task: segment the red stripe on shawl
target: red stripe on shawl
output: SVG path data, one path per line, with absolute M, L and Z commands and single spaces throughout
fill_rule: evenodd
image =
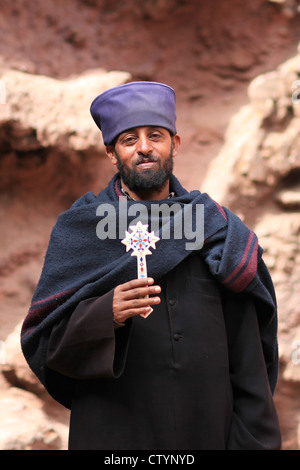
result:
M 77 290 L 75 289 L 71 289 L 64 291 L 41 300 L 33 302 L 32 303 L 30 308 L 34 307 L 34 306 L 39 304 L 42 303 L 47 302 L 51 300 L 56 299 L 58 300 L 58 298 L 70 293 L 71 293 Z
M 29 311 L 26 317 L 22 326 L 22 331 L 28 331 L 29 328 L 33 330 L 39 324 L 52 312 L 57 305 L 57 303 L 53 303 L 47 305 L 36 308 L 33 310 L 29 309 Z
M 229 283 L 234 276 L 239 272 L 244 265 L 246 261 L 254 235 L 254 234 L 255 233 L 251 232 L 249 237 L 248 240 L 242 259 L 240 263 L 234 270 L 224 281 L 224 283 Z
M 24 330 L 22 329 L 21 337 L 23 341 L 24 338 L 35 330 L 35 328 L 29 328 L 31 329 Z
M 70 289 L 60 293 L 38 301 L 33 302 L 30 307 L 27 315 L 23 323 L 22 328 L 22 336 L 27 334 L 35 329 L 35 327 L 45 319 L 54 309 L 60 303 L 61 305 L 64 301 L 63 296 L 74 293 L 78 289 Z M 42 303 L 46 303 L 46 305 L 38 306 Z M 52 300 L 56 302 L 47 303 Z
M 208 195 L 208 196 L 211 200 L 216 206 L 219 211 L 225 219 L 227 222 L 228 220 L 228 219 L 225 211 L 221 205 L 214 200 Z
M 246 268 L 237 278 L 233 283 L 227 287 L 236 292 L 242 292 L 253 279 L 255 277 L 257 270 L 258 241 L 256 240 L 251 256 Z M 251 231 L 248 241 L 241 263 L 239 265 L 233 272 L 222 284 L 228 284 L 233 277 L 240 271 L 245 264 L 250 248 L 254 235 Z

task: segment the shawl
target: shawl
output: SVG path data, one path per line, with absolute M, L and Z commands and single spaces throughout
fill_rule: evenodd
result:
M 52 231 L 41 274 L 28 312 L 23 323 L 21 333 L 21 347 L 26 360 L 34 373 L 47 390 L 46 365 L 47 345 L 53 326 L 67 314 L 72 312 L 80 301 L 105 294 L 119 284 L 137 277 L 137 260 L 127 252 L 119 237 L 109 237 L 103 240 L 97 236 L 96 228 L 99 221 L 107 222 L 107 212 L 103 211 L 99 214 L 99 207 L 114 210 L 116 215 L 114 222 L 117 234 L 120 227 L 119 198 L 115 188 L 119 177 L 117 173 L 105 189 L 96 195 L 90 191 L 80 198 L 67 210 L 60 214 Z M 263 251 L 258 242 L 257 236 L 234 214 L 214 201 L 206 194 L 199 191 L 187 192 L 173 175 L 170 182 L 176 197 L 162 201 L 167 204 L 180 204 L 183 208 L 187 207 L 192 208 L 193 221 L 195 225 L 196 210 L 198 205 L 202 204 L 204 208 L 204 242 L 198 250 L 208 266 L 211 273 L 222 286 L 240 295 L 251 295 L 256 305 L 262 343 L 271 389 L 274 394 L 277 378 L 278 363 L 277 340 L 277 311 L 275 294 L 271 278 L 262 258 Z M 148 274 L 157 281 L 187 257 L 192 252 L 186 249 L 187 238 L 180 238 L 161 239 L 147 259 Z M 138 201 L 147 211 L 150 220 L 151 201 Z M 137 215 L 128 217 L 128 226 L 135 219 Z M 128 213 L 130 207 L 138 202 L 128 201 Z M 175 223 L 171 216 L 171 234 Z

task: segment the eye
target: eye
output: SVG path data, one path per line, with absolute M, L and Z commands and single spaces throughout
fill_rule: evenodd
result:
M 136 136 L 130 135 L 128 136 L 126 136 L 123 138 L 121 143 L 124 145 L 131 145 L 135 143 L 137 138 Z
M 154 140 L 158 140 L 162 137 L 160 133 L 158 132 L 152 132 L 149 137 Z

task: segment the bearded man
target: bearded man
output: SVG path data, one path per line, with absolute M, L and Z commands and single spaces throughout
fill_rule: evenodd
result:
M 187 192 L 173 174 L 173 160 L 177 155 L 181 140 L 176 130 L 175 91 L 167 85 L 154 82 L 132 82 L 108 90 L 95 98 L 91 106 L 91 115 L 102 132 L 107 155 L 118 170 L 106 188 L 97 195 L 88 192 L 60 216 L 52 232 L 41 277 L 22 328 L 22 348 L 29 365 L 53 397 L 71 410 L 69 448 L 85 450 L 97 449 L 124 450 L 142 449 L 171 450 L 280 449 L 280 431 L 273 399 L 278 371 L 276 299 L 271 279 L 262 258 L 262 250 L 254 233 L 246 227 L 236 215 L 199 191 Z M 170 237 L 161 236 L 165 220 L 159 220 L 155 248 L 147 258 L 148 276 L 137 276 L 137 263 L 145 264 L 145 259 L 129 255 L 121 241 L 126 232 L 119 237 L 100 237 L 95 234 L 99 220 L 110 222 L 107 212 L 116 216 L 112 222 L 119 230 L 123 214 L 119 203 L 126 198 L 127 234 L 134 215 L 143 212 L 148 216 L 147 224 L 151 225 L 152 208 L 159 204 L 190 210 L 195 234 L 203 230 L 203 243 L 188 250 L 186 232 L 180 237 L 174 235 L 178 220 L 170 213 Z M 204 218 L 201 227 L 196 213 L 199 206 L 204 206 Z M 140 239 L 140 250 L 146 240 Z

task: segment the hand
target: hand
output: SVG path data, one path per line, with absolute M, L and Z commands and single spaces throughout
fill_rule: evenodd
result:
M 154 305 L 160 303 L 160 297 L 157 296 L 153 297 L 145 297 L 152 294 L 157 294 L 161 292 L 161 286 L 153 285 L 154 281 L 152 278 L 144 278 L 142 279 L 135 279 L 119 285 L 114 289 L 113 304 L 113 311 L 114 319 L 119 323 L 123 323 L 127 318 L 143 314 L 148 313 L 151 305 Z

